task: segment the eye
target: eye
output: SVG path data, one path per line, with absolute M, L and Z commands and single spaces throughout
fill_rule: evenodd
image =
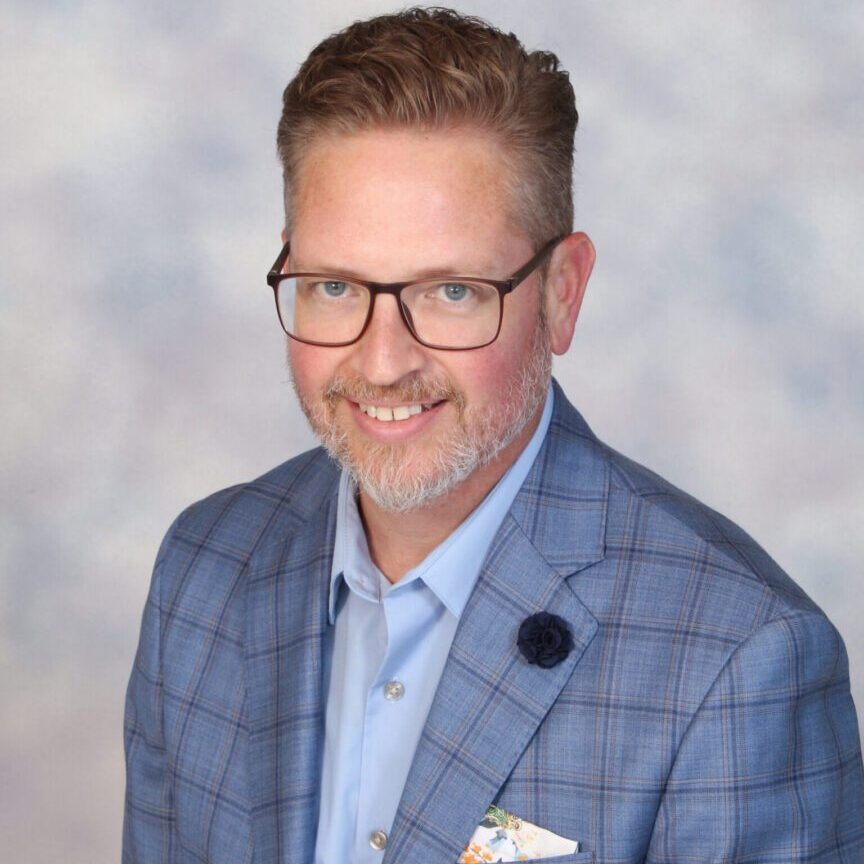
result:
M 316 283 L 316 288 L 319 293 L 323 294 L 326 298 L 337 299 L 345 296 L 349 293 L 349 288 L 348 284 L 342 281 L 334 280 L 329 280 Z
M 469 285 L 462 283 L 457 283 L 443 283 L 438 286 L 438 291 L 443 298 L 450 302 L 457 302 L 464 301 L 471 298 L 474 293 L 474 289 Z

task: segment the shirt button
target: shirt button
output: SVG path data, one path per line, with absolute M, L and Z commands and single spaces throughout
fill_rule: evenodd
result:
M 374 849 L 378 851 L 384 850 L 386 846 L 388 838 L 386 833 L 381 830 L 376 830 L 371 833 L 369 839 L 369 845 Z
M 384 694 L 386 699 L 390 701 L 396 701 L 400 699 L 404 696 L 405 690 L 404 686 L 399 680 L 391 680 L 384 685 Z

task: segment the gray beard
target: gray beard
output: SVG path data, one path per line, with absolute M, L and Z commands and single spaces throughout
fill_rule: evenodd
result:
M 540 314 L 525 362 L 499 390 L 496 403 L 476 416 L 466 417 L 464 399 L 448 384 L 440 384 L 431 390 L 421 382 L 413 382 L 407 387 L 399 388 L 400 401 L 417 403 L 435 401 L 446 393 L 458 411 L 459 433 L 446 447 L 442 446 L 419 470 L 411 465 L 411 450 L 403 445 L 391 445 L 372 442 L 364 445 L 362 458 L 358 459 L 351 450 L 347 433 L 338 429 L 333 413 L 336 396 L 343 395 L 350 385 L 338 379 L 330 383 L 325 394 L 324 408 L 310 405 L 295 388 L 302 407 L 313 429 L 330 455 L 347 471 L 358 488 L 383 511 L 402 512 L 420 509 L 454 489 L 476 470 L 486 465 L 523 432 L 545 400 L 551 374 L 551 352 L 545 317 Z M 356 399 L 358 384 L 349 391 Z M 373 397 L 364 400 L 374 404 L 377 400 Z

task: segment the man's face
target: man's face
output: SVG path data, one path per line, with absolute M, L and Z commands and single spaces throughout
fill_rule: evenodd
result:
M 311 346 L 289 339 L 289 356 L 295 390 L 314 431 L 378 506 L 389 511 L 417 508 L 452 490 L 479 468 L 498 460 L 505 470 L 530 436 L 544 399 L 550 372 L 550 349 L 542 318 L 538 276 L 534 274 L 506 298 L 499 339 L 484 348 L 466 351 L 442 351 L 421 346 L 406 329 L 393 296 L 378 296 L 369 327 L 357 343 L 344 347 Z M 350 275 L 374 281 L 400 281 L 432 275 L 455 275 L 506 279 L 535 252 L 525 234 L 513 225 L 503 189 L 504 164 L 495 144 L 481 134 L 387 130 L 337 137 L 315 145 L 304 160 L 296 190 L 289 269 Z M 379 418 L 360 406 L 375 406 Z

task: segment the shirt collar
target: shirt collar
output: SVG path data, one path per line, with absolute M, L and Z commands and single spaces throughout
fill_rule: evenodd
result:
M 488 548 L 527 475 L 541 447 L 551 420 L 553 404 L 553 392 L 550 384 L 538 427 L 518 457 L 476 509 L 438 546 L 421 562 L 392 587 L 394 591 L 417 579 L 422 579 L 452 615 L 459 619 L 473 589 Z M 335 623 L 340 584 L 344 580 L 352 591 L 372 602 L 379 602 L 388 583 L 371 559 L 356 499 L 356 488 L 347 471 L 343 470 L 339 484 L 336 528 L 328 610 L 330 624 Z

